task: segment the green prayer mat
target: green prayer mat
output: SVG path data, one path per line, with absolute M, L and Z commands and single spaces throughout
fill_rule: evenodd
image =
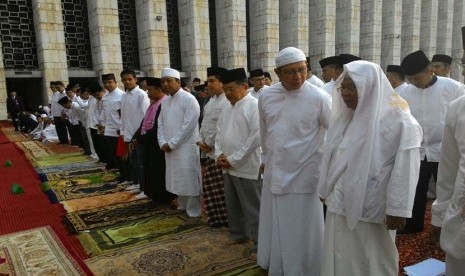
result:
M 75 168 L 73 169 L 65 168 L 62 170 L 53 171 L 53 167 L 48 167 L 47 170 L 38 170 L 38 173 L 44 173 L 48 181 L 69 179 L 78 178 L 80 179 L 89 177 L 96 178 L 100 177 L 103 181 L 99 181 L 95 180 L 90 182 L 95 183 L 116 180 L 119 174 L 110 172 L 105 172 L 103 165 L 99 166 L 99 163 L 95 163 L 88 167 L 87 166 L 80 168 Z
M 85 184 L 72 186 L 59 189 L 54 189 L 52 188 L 57 197 L 59 201 L 69 200 L 87 197 L 97 196 L 102 195 L 124 191 L 130 184 L 119 184 L 116 182 L 107 182 L 105 183 Z
M 180 227 L 187 219 L 183 212 L 173 210 L 173 213 L 126 223 L 80 233 L 78 237 L 87 253 L 91 256 L 95 256 L 103 253 L 112 250 L 138 244 L 142 244 L 161 239 L 180 233 L 184 233 L 195 230 L 200 227 L 205 227 L 205 225 L 197 225 L 190 227 Z
M 148 199 L 134 201 L 119 203 L 102 207 L 68 213 L 65 218 L 65 223 L 68 225 L 71 232 L 81 231 L 110 226 L 121 223 L 146 218 L 171 214 L 178 212 L 167 205 L 155 206 L 152 201 Z

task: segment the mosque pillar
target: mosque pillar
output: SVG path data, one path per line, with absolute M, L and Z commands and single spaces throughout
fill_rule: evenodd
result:
M 459 81 L 464 82 L 464 79 L 462 75 L 457 66 L 457 64 L 461 62 L 460 60 L 464 52 L 462 42 L 462 32 L 461 30 L 462 26 L 465 26 L 465 2 L 462 0 L 455 0 L 453 7 L 453 12 L 451 11 L 449 12 L 453 13 L 453 19 L 452 38 L 451 55 L 453 59 L 453 64 L 451 72 L 451 78 Z
M 271 74 L 273 80 L 277 80 L 273 70 L 275 67 L 275 58 L 279 50 L 279 0 L 258 0 L 256 1 L 249 1 L 249 12 L 250 16 L 249 21 L 249 28 L 250 66 L 251 66 L 250 70 L 261 68 Z
M 382 11 L 382 1 L 376 0 L 361 0 L 360 7 L 360 39 L 359 54 L 362 59 L 371 61 L 375 63 L 380 64 L 381 60 L 381 50 L 382 24 L 383 20 Z
M 437 27 L 436 52 L 437 53 L 450 55 L 452 47 L 452 35 L 454 11 L 454 0 L 443 0 L 439 6 L 438 14 Z
M 8 92 L 6 90 L 6 83 L 4 66 L 3 59 L 3 54 L 2 43 L 0 39 L 0 120 L 4 120 L 8 118 L 7 117 L 6 100 L 8 96 Z
M 147 72 L 147 75 L 151 77 L 160 77 L 162 69 L 170 66 L 168 35 L 166 5 L 166 1 L 162 0 L 137 0 L 136 3 L 137 29 L 139 42 L 140 68 L 143 71 Z
M 224 67 L 228 69 L 242 67 L 247 68 L 247 45 L 246 22 L 246 0 L 240 0 L 235 1 L 225 0 L 217 0 L 215 4 L 216 11 L 217 33 L 218 66 Z
M 420 49 L 422 49 L 428 58 L 431 60 L 432 56 L 436 53 L 436 39 L 437 35 L 438 13 L 438 0 L 422 0 L 421 9 L 421 17 L 420 40 Z M 442 4 L 446 1 L 441 1 L 441 6 Z
M 210 47 L 210 39 L 209 18 L 208 1 L 192 0 L 178 0 L 179 28 L 181 45 L 180 43 L 182 62 L 182 71 L 190 73 L 190 78 L 198 77 L 204 81 L 206 78 L 206 68 L 211 66 Z
M 407 55 L 413 52 L 418 50 L 420 46 L 420 37 L 421 15 L 421 0 L 411 0 L 409 1 L 402 1 L 402 25 L 401 46 L 402 44 L 401 53 L 401 60 Z
M 382 20 L 382 30 L 381 53 L 381 62 L 380 64 L 383 69 L 386 70 L 387 65 L 400 65 L 401 44 L 402 22 L 402 0 L 394 0 L 392 1 L 383 1 L 382 12 L 383 15 Z
M 117 74 L 121 71 L 123 67 L 122 62 L 121 43 L 118 12 L 118 4 L 117 0 L 87 0 L 89 27 L 89 31 L 91 44 L 92 58 L 94 70 L 98 72 L 99 76 L 102 74 L 112 73 Z
M 292 46 L 300 49 L 307 54 L 309 42 L 309 28 L 308 24 L 309 20 L 309 1 L 303 0 L 297 0 L 293 1 L 279 1 L 279 48 L 280 50 L 289 46 Z
M 336 11 L 336 54 L 346 53 L 348 54 L 359 55 L 360 39 L 360 0 L 337 0 Z
M 51 98 L 52 93 L 48 86 L 51 81 L 59 81 L 68 82 L 68 69 L 63 20 L 61 2 L 60 0 L 32 0 L 34 25 L 37 43 L 37 51 L 39 67 L 43 74 L 41 93 L 42 104 L 48 104 Z
M 321 76 L 321 68 L 318 61 L 324 58 L 335 55 L 336 19 L 336 0 L 316 0 L 314 1 L 310 1 L 309 12 L 309 44 L 308 55 L 311 61 L 312 73 Z

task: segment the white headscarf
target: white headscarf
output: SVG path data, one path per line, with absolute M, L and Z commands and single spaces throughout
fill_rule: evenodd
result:
M 344 70 L 333 86 L 332 112 L 326 139 L 326 148 L 322 160 L 318 190 L 320 197 L 326 198 L 333 189 L 336 182 L 345 170 L 344 193 L 344 207 L 349 229 L 353 229 L 362 216 L 365 195 L 368 179 L 378 173 L 383 164 L 379 164 L 375 147 L 380 141 L 379 131 L 380 121 L 385 114 L 390 114 L 389 109 L 400 109 L 404 112 L 410 113 L 407 103 L 393 89 L 381 68 L 376 64 L 366 61 L 355 61 L 344 65 Z M 337 91 L 345 77 L 350 77 L 357 88 L 358 102 L 356 109 L 352 110 L 347 107 L 342 98 L 341 94 Z M 421 146 L 421 129 L 406 134 L 401 140 L 400 149 L 408 149 Z M 345 149 L 346 155 L 335 161 L 331 171 L 329 167 L 334 150 L 341 147 Z

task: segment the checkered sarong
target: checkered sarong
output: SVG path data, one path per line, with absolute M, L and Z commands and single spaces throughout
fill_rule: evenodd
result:
M 203 180 L 203 195 L 208 222 L 212 226 L 220 226 L 224 225 L 228 222 L 227 217 L 227 213 L 225 200 L 224 191 L 223 177 L 221 167 L 219 167 L 213 159 L 207 158 L 205 165 L 205 172 Z

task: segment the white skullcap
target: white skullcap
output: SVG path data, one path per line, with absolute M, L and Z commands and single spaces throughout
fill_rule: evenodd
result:
M 38 108 L 40 109 L 44 106 L 41 105 L 39 105 Z
M 161 75 L 162 79 L 164 77 L 170 77 L 178 79 L 180 79 L 180 75 L 179 71 L 176 70 L 171 68 L 164 68 L 162 71 Z
M 40 114 L 40 118 L 47 118 L 47 115 L 45 114 Z
M 280 51 L 277 56 L 275 60 L 276 69 L 277 68 L 278 68 L 285 65 L 294 63 L 302 61 L 306 61 L 306 57 L 304 53 L 300 49 L 293 47 L 287 47 Z

